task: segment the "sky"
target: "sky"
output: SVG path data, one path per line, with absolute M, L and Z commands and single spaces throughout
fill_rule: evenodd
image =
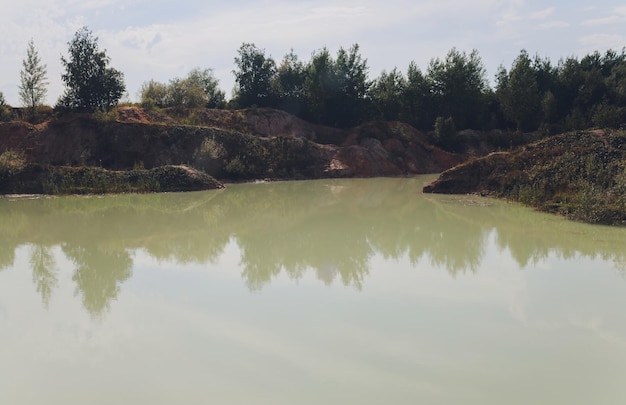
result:
M 61 56 L 67 56 L 68 43 L 79 28 L 87 26 L 98 39 L 99 48 L 105 49 L 113 67 L 123 72 L 130 101 L 137 101 L 141 84 L 152 79 L 162 82 L 184 76 L 194 68 L 212 68 L 228 98 L 234 86 L 234 59 L 242 43 L 253 43 L 279 62 L 292 48 L 302 61 L 308 61 L 313 52 L 325 47 L 334 55 L 340 47 L 348 48 L 355 43 L 359 44 L 362 58 L 367 59 L 370 80 L 396 67 L 404 73 L 412 60 L 425 72 L 432 58 L 443 58 L 452 47 L 467 52 L 478 50 L 492 84 L 499 65 L 508 68 L 522 49 L 553 61 L 572 56 L 581 57 L 594 51 L 621 50 L 626 46 L 626 5 L 623 0 L 582 1 L 508 0 L 347 0 L 340 1 L 256 0 L 205 1 L 197 0 L 23 0 L 11 1 L 9 7 L 1 0 L 0 27 L 0 89 L 9 104 L 19 107 L 18 87 L 28 42 L 31 38 L 47 70 L 49 83 L 46 104 L 54 105 L 63 91 Z

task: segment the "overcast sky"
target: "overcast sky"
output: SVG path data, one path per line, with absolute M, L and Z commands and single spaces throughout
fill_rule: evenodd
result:
M 560 57 L 581 56 L 593 51 L 620 50 L 626 46 L 626 5 L 623 0 L 582 1 L 510 0 L 346 0 L 342 1 L 250 0 L 211 1 L 191 0 L 19 0 L 3 6 L 0 15 L 0 90 L 11 105 L 20 105 L 17 93 L 21 63 L 25 56 L 28 41 L 32 38 L 48 70 L 49 90 L 46 104 L 54 105 L 62 91 L 60 55 L 67 55 L 67 44 L 79 28 L 85 25 L 98 37 L 101 49 L 106 49 L 113 67 L 123 72 L 131 100 L 136 100 L 138 90 L 143 82 L 153 79 L 163 82 L 186 75 L 193 67 L 213 68 L 223 90 L 230 96 L 234 83 L 232 71 L 237 50 L 243 42 L 253 42 L 278 62 L 292 49 L 305 62 L 314 51 L 326 46 L 334 56 L 339 47 L 347 48 L 357 42 L 361 48 L 361 55 L 368 60 L 370 80 L 382 72 L 397 67 L 405 73 L 410 61 L 415 61 L 424 72 L 431 58 L 443 57 L 453 46 L 462 51 L 479 50 L 491 82 L 500 63 L 508 68 L 521 49 L 550 59 L 556 63 Z

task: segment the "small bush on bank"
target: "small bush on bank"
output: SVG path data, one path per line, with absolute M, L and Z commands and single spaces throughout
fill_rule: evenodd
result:
M 17 151 L 9 150 L 0 154 L 0 174 L 5 173 L 9 175 L 17 172 L 23 169 L 26 165 L 26 161 L 23 153 Z

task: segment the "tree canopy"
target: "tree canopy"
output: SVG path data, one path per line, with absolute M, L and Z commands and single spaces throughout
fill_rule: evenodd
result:
M 195 68 L 188 73 L 187 77 L 183 78 L 174 78 L 167 84 L 157 82 L 153 80 L 144 83 L 140 90 L 140 95 L 141 103 L 145 105 L 154 105 L 158 107 L 165 107 L 182 106 L 192 108 L 200 107 L 217 108 L 223 108 L 225 105 L 225 93 L 218 88 L 219 81 L 215 78 L 211 69 L 203 69 Z
M 489 88 L 483 63 L 477 51 L 472 51 L 469 55 L 452 48 L 443 60 L 438 58 L 431 60 L 428 66 L 428 75 L 432 93 L 438 116 L 452 117 L 456 125 L 461 128 L 480 128 L 484 109 L 484 96 Z
M 47 93 L 47 69 L 46 65 L 42 65 L 41 60 L 35 47 L 32 39 L 28 42 L 26 58 L 22 62 L 23 68 L 20 73 L 19 96 L 24 106 L 29 108 L 34 112 L 37 107 L 43 104 Z
M 432 58 L 423 71 L 412 61 L 405 72 L 395 67 L 370 80 L 367 59 L 361 56 L 359 44 L 339 49 L 334 56 L 326 47 L 311 52 L 309 60 L 302 60 L 291 50 L 278 63 L 261 48 L 252 43 L 242 43 L 234 59 L 235 88 L 229 103 L 211 69 L 193 69 L 183 78 L 177 77 L 164 84 L 153 80 L 143 83 L 140 91 L 141 102 L 146 105 L 221 108 L 271 107 L 281 109 L 314 123 L 339 127 L 350 127 L 371 119 L 400 120 L 425 131 L 434 131 L 437 122 L 459 129 L 513 129 L 521 131 L 541 131 L 545 134 L 592 127 L 617 127 L 626 124 L 626 47 L 620 51 L 593 52 L 581 58 L 570 56 L 553 64 L 549 59 L 531 55 L 523 49 L 508 69 L 500 65 L 495 76 L 495 89 L 490 88 L 483 62 L 477 50 L 467 53 L 453 48 L 442 58 Z M 123 73 L 109 66 L 110 58 L 98 46 L 98 40 L 87 27 L 82 27 L 68 44 L 68 56 L 60 57 L 65 70 L 61 77 L 66 89 L 56 105 L 60 108 L 86 112 L 109 109 L 117 104 L 125 91 Z M 45 100 L 47 81 L 46 70 L 31 39 L 20 75 L 19 95 L 24 106 L 34 108 Z
M 118 103 L 125 91 L 125 86 L 122 72 L 108 66 L 111 59 L 106 55 L 106 51 L 100 51 L 98 47 L 98 40 L 86 26 L 77 31 L 73 39 L 68 43 L 69 49 L 69 58 L 61 57 L 61 61 L 66 71 L 61 77 L 67 89 L 58 101 L 58 106 L 65 109 L 89 112 L 100 110 L 107 110 Z
M 275 105 L 272 89 L 272 82 L 277 71 L 275 61 L 270 57 L 266 57 L 264 50 L 257 48 L 253 43 L 245 43 L 238 49 L 238 56 L 235 58 L 236 70 L 233 71 L 237 85 L 236 92 L 236 99 L 239 105 L 244 106 L 250 106 L 255 105 L 261 107 L 267 107 Z
M 483 62 L 477 50 L 468 53 L 452 48 L 445 57 L 432 59 L 423 73 L 414 61 L 410 63 L 405 74 L 397 68 L 383 72 L 373 80 L 369 80 L 367 60 L 362 57 L 356 44 L 348 49 L 340 48 L 335 58 L 326 47 L 315 51 L 307 62 L 302 62 L 291 50 L 278 65 L 261 49 L 250 43 L 242 45 L 236 58 L 236 85 L 232 107 L 243 108 L 252 106 L 280 108 L 315 123 L 343 127 L 356 125 L 368 119 L 400 120 L 427 131 L 433 130 L 437 119 L 449 122 L 459 129 L 514 129 L 522 131 L 540 130 L 545 133 L 596 126 L 617 126 L 626 121 L 626 53 L 609 50 L 604 55 L 596 52 L 579 59 L 570 57 L 554 65 L 547 58 L 531 57 L 525 49 L 521 51 L 509 70 L 501 66 L 496 73 L 496 88 L 490 88 Z

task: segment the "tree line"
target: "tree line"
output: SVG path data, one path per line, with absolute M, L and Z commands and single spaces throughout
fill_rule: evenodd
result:
M 508 69 L 501 65 L 496 73 L 495 88 L 490 87 L 482 60 L 476 50 L 468 53 L 452 48 L 444 58 L 432 59 L 424 72 L 412 61 L 405 73 L 394 67 L 391 71 L 383 71 L 375 80 L 369 80 L 367 61 L 360 55 L 358 45 L 339 50 L 334 59 L 326 48 L 315 52 L 306 64 L 290 51 L 279 64 L 253 44 L 244 44 L 238 51 L 235 70 L 236 86 L 232 104 L 239 108 L 255 106 L 279 108 L 316 123 L 342 127 L 347 127 L 372 119 L 404 121 L 422 130 L 431 130 L 439 125 L 483 130 L 504 129 L 550 133 L 592 127 L 616 127 L 626 123 L 626 47 L 619 53 L 609 49 L 605 54 L 594 52 L 581 58 L 569 57 L 554 64 L 547 58 L 532 57 L 523 49 Z
M 423 72 L 413 61 L 405 72 L 393 67 L 371 81 L 367 61 L 361 54 L 358 43 L 345 50 L 342 46 L 334 56 L 326 47 L 313 52 L 305 63 L 291 50 L 278 63 L 262 49 L 251 43 L 244 43 L 238 50 L 234 62 L 235 87 L 231 99 L 227 101 L 211 69 L 193 69 L 185 78 L 175 78 L 166 83 L 149 80 L 142 85 L 139 96 L 142 106 L 150 108 L 183 107 L 234 108 L 264 107 L 281 109 L 314 123 L 338 127 L 350 127 L 371 119 L 403 121 L 423 130 L 466 128 L 482 130 L 505 129 L 550 133 L 592 127 L 617 127 L 626 122 L 626 47 L 620 51 L 593 52 L 581 58 L 567 57 L 554 64 L 549 60 L 522 50 L 508 69 L 501 65 L 496 73 L 494 89 L 490 86 L 482 59 L 476 50 L 468 53 L 452 48 L 444 58 L 433 58 Z M 68 44 L 69 57 L 60 59 L 66 71 L 61 78 L 66 86 L 54 109 L 87 112 L 110 109 L 118 104 L 126 89 L 122 72 L 109 66 L 110 58 L 98 46 L 98 40 L 87 27 L 82 27 Z M 37 107 L 43 105 L 47 91 L 47 74 L 35 47 L 30 40 L 20 76 L 19 96 L 22 104 L 34 113 Z M 0 91 L 0 116 L 6 103 Z

